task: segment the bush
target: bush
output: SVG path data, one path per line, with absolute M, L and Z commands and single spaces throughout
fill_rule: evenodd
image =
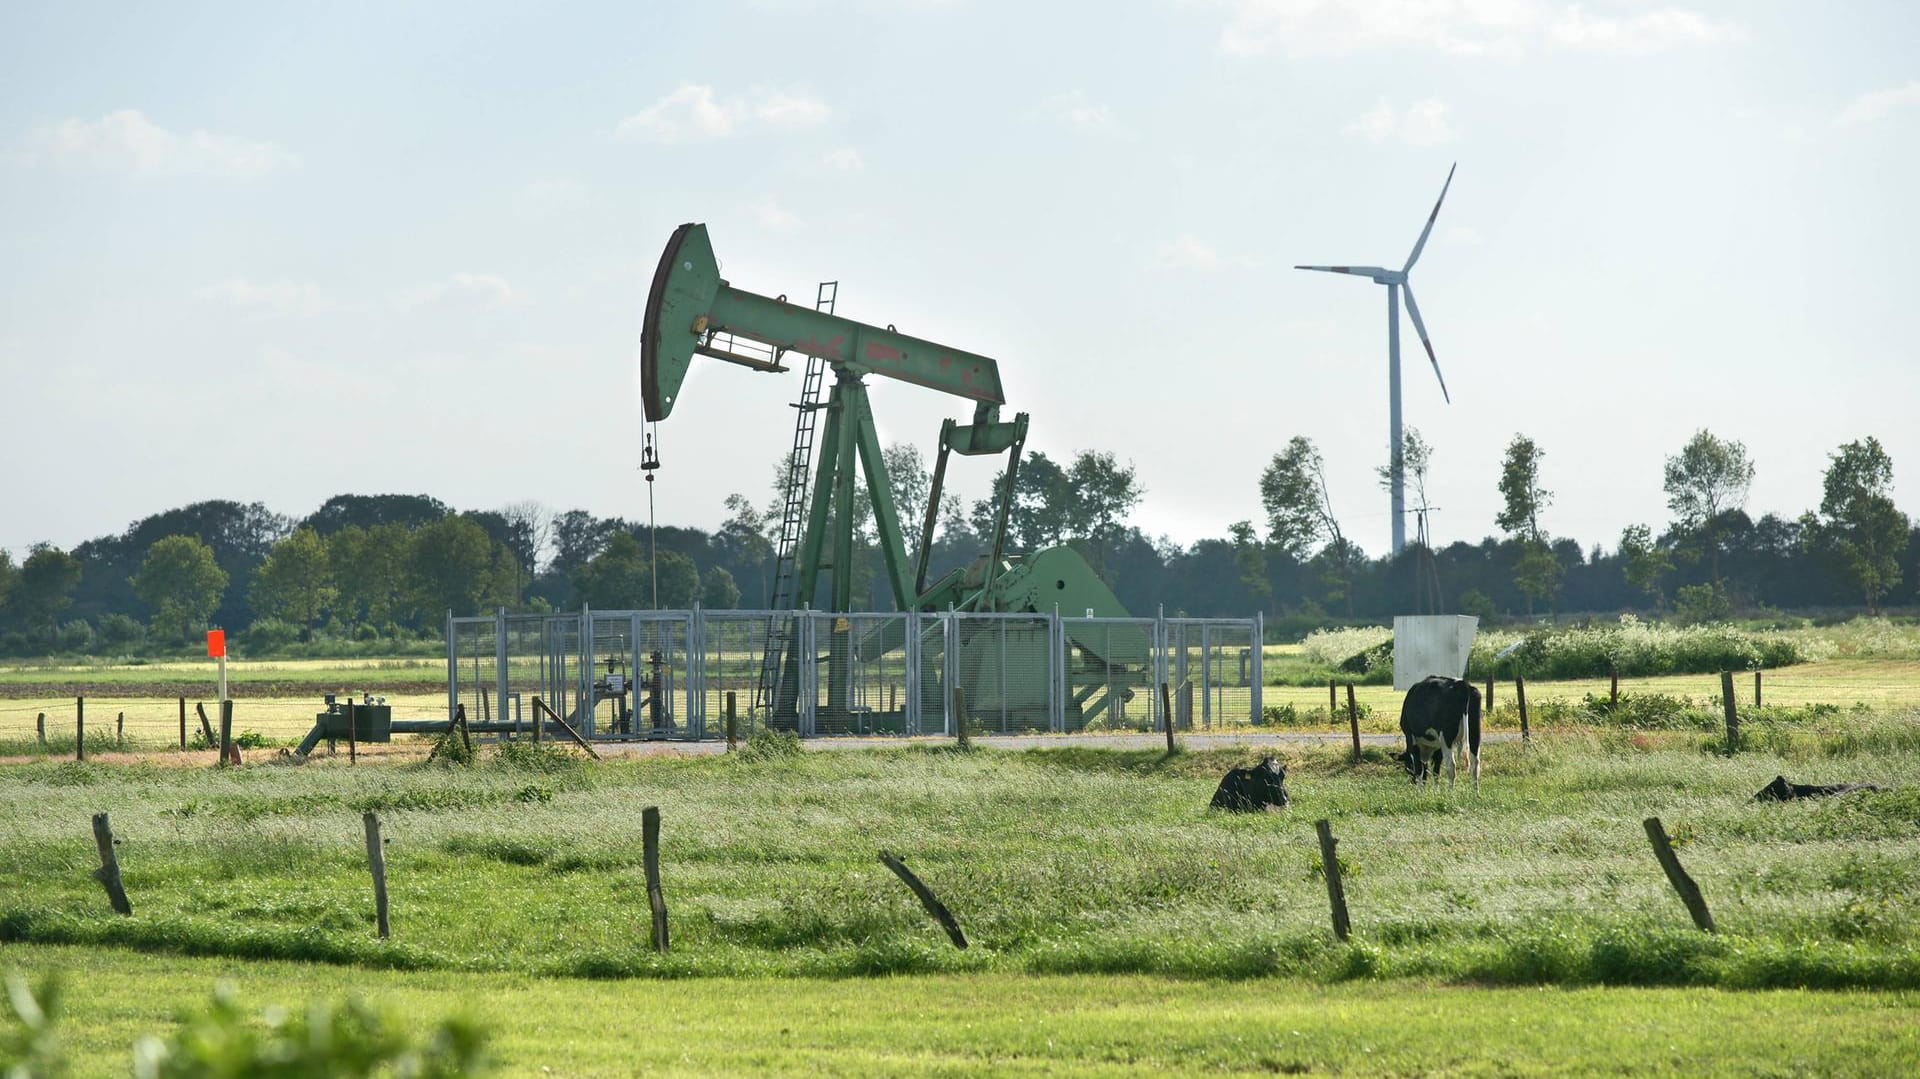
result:
M 279 619 L 268 617 L 254 619 L 243 635 L 244 645 L 248 654 L 256 656 L 280 652 L 299 641 L 302 632 L 299 627 Z
M 772 731 L 763 729 L 754 733 L 745 745 L 740 747 L 735 755 L 740 760 L 772 760 L 793 758 L 802 754 L 804 750 L 797 735 L 791 731 Z
M 74 654 L 85 654 L 93 651 L 96 643 L 96 634 L 93 626 L 83 620 L 76 619 L 60 625 L 56 633 L 53 644 L 55 651 Z
M 1494 656 L 1518 640 L 1522 645 L 1516 654 L 1500 665 L 1502 675 L 1517 669 L 1533 679 L 1567 679 L 1601 677 L 1613 671 L 1624 677 L 1784 667 L 1809 660 L 1814 652 L 1783 633 L 1748 633 L 1727 625 L 1676 627 L 1642 622 L 1627 614 L 1615 625 L 1545 629 L 1523 636 L 1493 632 L 1477 637 L 1469 663 L 1469 678 L 1483 678 L 1494 672 Z
M 144 643 L 146 635 L 145 627 L 135 619 L 121 613 L 108 613 L 100 617 L 98 631 L 100 642 L 105 648 L 117 650 L 137 649 Z

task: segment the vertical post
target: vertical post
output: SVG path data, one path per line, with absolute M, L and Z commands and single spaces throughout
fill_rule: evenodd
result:
M 118 711 L 116 717 L 116 735 L 115 742 L 116 748 L 120 748 L 123 744 L 124 740 L 124 711 Z
M 92 874 L 106 889 L 113 911 L 122 915 L 132 915 L 131 907 L 122 882 L 108 815 L 103 812 L 92 815 L 92 826 L 98 849 L 101 867 Z
M 1495 703 L 1494 691 L 1495 679 L 1493 674 L 1489 673 L 1486 677 L 1484 699 L 1485 714 L 1490 717 L 1493 711 Z
M 482 721 L 487 723 L 490 719 L 490 697 L 488 687 L 481 685 L 479 687 L 481 708 L 480 708 Z
M 736 691 L 727 690 L 725 697 L 726 744 L 728 752 L 733 752 L 737 747 L 736 695 Z
M 39 744 L 44 747 L 46 745 L 45 718 L 45 712 L 38 712 L 36 722 L 36 731 Z
M 1334 722 L 1338 714 L 1338 701 L 1336 681 L 1330 678 L 1328 683 L 1329 701 L 1329 721 Z
M 1721 683 L 1724 717 L 1727 733 L 1726 741 L 1728 754 L 1734 752 L 1737 747 L 1739 735 L 1739 720 L 1734 691 L 1733 675 L 1731 671 L 1722 671 L 1721 676 Z
M 1334 932 L 1339 941 L 1349 940 L 1350 926 L 1336 850 L 1337 840 L 1331 835 L 1329 819 L 1320 819 L 1315 822 L 1329 898 Z
M 348 730 L 349 752 L 349 763 L 357 763 L 357 715 L 355 702 L 349 697 L 345 706 Z
M 186 713 L 184 696 L 179 696 L 178 701 L 179 745 L 180 750 L 184 751 L 187 745 L 186 726 Z
M 363 814 L 365 839 L 370 871 L 373 879 L 378 936 L 382 939 L 388 939 L 390 935 L 389 908 L 383 842 L 381 837 L 379 820 L 374 812 L 368 811 Z
M 665 954 L 669 949 L 668 915 L 661 886 L 659 858 L 660 811 L 656 805 L 643 808 L 643 858 L 648 901 L 651 914 L 651 945 L 657 953 Z
M 1530 733 L 1528 713 L 1525 694 L 1524 676 L 1517 673 L 1514 678 L 1516 698 L 1519 714 L 1521 730 L 1522 743 L 1530 742 Z
M 1353 683 L 1347 683 L 1347 711 L 1350 724 L 1351 738 L 1352 761 L 1357 764 L 1361 758 L 1361 743 L 1357 705 Z
M 1610 707 L 1617 710 L 1619 703 L 1619 678 L 1617 669 L 1610 669 Z
M 232 738 L 232 701 L 224 698 L 220 703 L 221 716 L 220 721 L 220 758 L 219 765 L 238 764 L 238 752 Z
M 952 705 L 958 746 L 962 749 L 970 749 L 969 726 L 965 691 L 963 687 L 956 685 L 952 691 Z
M 1680 896 L 1697 928 L 1708 933 L 1716 932 L 1715 925 L 1699 888 L 1677 860 L 1660 820 L 1656 817 L 1646 819 L 1643 823 L 1654 852 L 1670 883 Z
M 1753 706 L 1757 711 L 1762 705 L 1762 672 L 1756 669 L 1753 674 L 1754 687 L 1753 700 Z
M 76 696 L 76 760 L 84 763 L 85 757 L 84 701 L 84 696 Z
M 536 744 L 542 741 L 542 731 L 545 721 L 542 711 L 545 702 L 536 694 L 532 699 L 533 706 L 533 728 L 532 739 Z
M 1176 752 L 1173 716 L 1170 705 L 1170 686 L 1163 680 L 1160 684 L 1161 708 L 1163 715 L 1166 743 L 1166 752 L 1171 755 Z
M 1180 687 L 1180 695 L 1178 700 L 1180 721 L 1183 728 L 1190 731 L 1194 728 L 1193 717 L 1194 684 L 1190 677 L 1183 680 Z

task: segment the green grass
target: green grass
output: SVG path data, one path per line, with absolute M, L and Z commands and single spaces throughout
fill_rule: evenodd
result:
M 461 1010 L 487 1026 L 502 1074 L 624 1075 L 742 1073 L 1104 1075 L 1354 1073 L 1373 1075 L 1906 1075 L 1920 1049 L 1913 993 L 1726 992 L 1696 989 L 1464 989 L 1409 982 L 1324 986 L 1299 982 L 1176 982 L 1137 976 L 1023 976 L 995 973 L 871 979 L 690 979 L 633 986 L 499 974 L 367 972 L 302 964 L 155 957 L 30 945 L 8 950 L 0 963 L 67 973 L 65 1038 L 80 1075 L 125 1074 L 135 1036 L 166 1031 L 183 1004 L 204 1000 L 217 980 L 229 981 L 254 1008 L 359 994 L 397 1012 L 429 1018 Z
M 1204 810 L 1217 776 L 1241 754 L 1205 751 L 1174 756 L 1072 747 L 1020 753 L 934 750 L 804 754 L 779 759 L 658 758 L 585 765 L 542 753 L 467 769 L 326 762 L 229 770 L 45 762 L 0 768 L 0 940 L 111 945 L 151 951 L 439 970 L 600 977 L 715 975 L 831 976 L 940 972 L 1156 974 L 1198 978 L 1299 977 L 1322 983 L 1401 976 L 1482 984 L 1647 984 L 1920 988 L 1920 753 L 1907 722 L 1792 738 L 1730 759 L 1707 754 L 1703 735 L 1609 731 L 1490 746 L 1480 789 L 1416 789 L 1377 751 L 1356 768 L 1331 749 L 1293 760 L 1294 807 L 1283 814 L 1232 818 Z M 1662 816 L 1725 932 L 1712 938 L 1693 931 L 1649 854 L 1640 818 Z M 662 806 L 664 871 L 677 947 L 664 958 L 646 949 L 639 808 Z M 386 816 L 396 940 L 375 940 L 358 815 L 369 808 Z M 1311 821 L 1325 815 L 1340 838 L 1357 943 L 1331 941 Z M 976 947 L 956 953 L 875 857 L 881 847 L 900 853 L 956 912 Z M 112 917 L 92 879 L 89 815 L 111 810 L 135 917 Z M 1907 788 L 1810 804 L 1756 805 L 1748 799 L 1778 771 L 1807 782 L 1868 781 Z

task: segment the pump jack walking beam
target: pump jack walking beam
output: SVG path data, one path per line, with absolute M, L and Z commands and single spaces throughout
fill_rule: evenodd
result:
M 997 405 L 1005 402 L 997 366 L 993 359 L 882 328 L 733 288 L 721 278 L 704 225 L 684 224 L 673 233 L 656 270 L 645 313 L 642 343 L 642 386 L 646 418 L 656 422 L 668 416 L 695 353 L 761 370 L 784 370 L 777 357 L 788 350 L 819 357 L 836 366 L 906 381 L 960 397 Z M 769 361 L 720 348 L 717 337 L 728 334 L 771 346 L 776 358 Z

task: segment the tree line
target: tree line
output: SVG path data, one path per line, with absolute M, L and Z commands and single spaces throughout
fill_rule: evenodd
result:
M 1270 459 L 1255 493 L 1264 519 L 1236 521 L 1225 535 L 1184 546 L 1143 533 L 1129 518 L 1145 494 L 1132 466 L 1109 452 L 1086 450 L 1060 462 L 1036 451 L 1022 459 L 1007 519 L 1009 553 L 1065 543 L 1081 551 L 1131 611 L 1243 616 L 1256 610 L 1300 628 L 1346 618 L 1374 621 L 1411 610 L 1530 617 L 1551 612 L 1661 611 L 1703 621 L 1740 609 L 1867 608 L 1916 602 L 1913 526 L 1892 500 L 1892 463 L 1876 438 L 1849 442 L 1831 455 L 1820 506 L 1794 518 L 1749 516 L 1743 509 L 1755 470 L 1744 446 L 1701 430 L 1667 461 L 1661 478 L 1673 519 L 1626 527 L 1611 550 L 1548 534 L 1539 521 L 1556 496 L 1545 484 L 1547 450 L 1529 436 L 1515 435 L 1493 482 L 1502 498 L 1496 533 L 1475 543 L 1432 544 L 1427 526 L 1426 481 L 1435 453 L 1410 429 L 1401 453 L 1378 474 L 1384 487 L 1398 470 L 1409 492 L 1416 537 L 1398 557 L 1369 558 L 1342 530 L 1320 452 L 1308 438 L 1296 437 Z M 212 500 L 158 513 L 66 551 L 39 543 L 18 564 L 0 550 L 0 653 L 17 654 L 182 648 L 210 625 L 244 633 L 265 650 L 320 638 L 370 643 L 437 637 L 446 613 L 564 609 L 587 603 L 602 609 L 763 607 L 770 592 L 787 465 L 781 461 L 762 502 L 737 493 L 726 498 L 727 517 L 716 530 L 662 526 L 520 501 L 494 510 L 458 511 L 428 495 L 338 495 L 298 521 L 259 504 Z M 973 561 L 989 546 L 999 498 L 965 501 L 947 490 L 934 516 L 930 580 Z M 883 451 L 910 553 L 917 548 L 931 478 L 918 448 L 896 443 Z M 891 608 L 870 501 L 856 498 L 854 583 L 857 606 Z

